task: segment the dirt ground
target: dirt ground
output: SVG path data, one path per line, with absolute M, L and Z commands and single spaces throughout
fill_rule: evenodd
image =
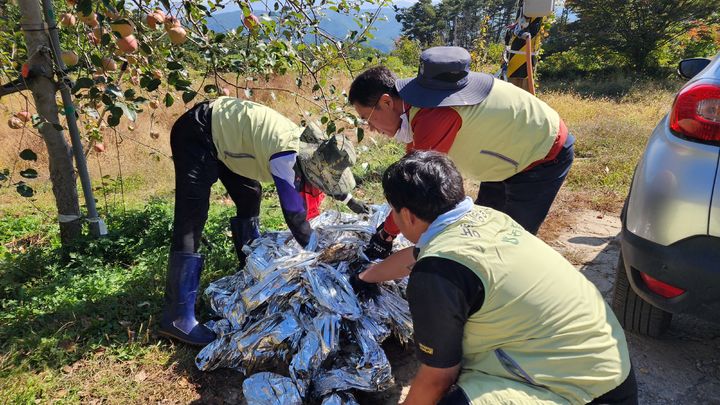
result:
M 673 317 L 671 329 L 660 339 L 647 338 L 628 333 L 627 337 L 639 387 L 639 404 L 720 404 L 720 324 L 714 324 L 686 315 Z M 590 210 L 582 210 L 576 214 L 577 223 L 565 225 L 559 232 L 559 236 L 550 244 L 567 258 L 596 285 L 609 303 L 611 299 L 619 249 L 618 236 L 620 229 L 619 217 Z M 392 342 L 385 346 L 392 364 L 397 386 L 387 392 L 370 395 L 357 395 L 361 404 L 393 404 L 406 395 L 411 380 L 417 367 L 411 348 L 403 348 Z

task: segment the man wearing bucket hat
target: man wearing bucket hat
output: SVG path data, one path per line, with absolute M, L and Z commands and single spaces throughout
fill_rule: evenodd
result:
M 259 213 L 262 190 L 260 181 L 274 181 L 284 217 L 295 240 L 305 248 L 311 243 L 313 231 L 308 222 L 307 212 L 318 207 L 306 207 L 303 194 L 317 196 L 323 192 L 345 202 L 354 212 L 366 214 L 369 210 L 363 203 L 354 199 L 350 193 L 355 186 L 355 181 L 350 169 L 356 158 L 353 146 L 349 140 L 340 136 L 327 138 L 315 125 L 300 127 L 276 111 L 261 104 L 230 97 L 221 97 L 211 103 L 205 102 L 196 105 L 180 117 L 173 126 L 170 137 L 176 180 L 175 210 L 165 296 L 165 305 L 160 325 L 160 334 L 194 345 L 206 345 L 215 339 L 215 334 L 195 319 L 194 308 L 204 258 L 197 253 L 202 232 L 208 213 L 211 187 L 219 178 L 236 206 L 237 216 L 230 219 L 230 227 L 235 249 L 242 268 L 246 258 L 241 248 L 259 236 Z M 305 198 L 318 205 L 321 198 Z
M 407 150 L 433 150 L 446 153 L 466 178 L 481 182 L 476 204 L 487 206 L 506 213 L 533 234 L 537 233 L 572 164 L 574 139 L 557 112 L 541 100 L 521 89 L 487 74 L 470 71 L 470 55 L 465 49 L 458 47 L 433 47 L 421 53 L 418 75 L 414 78 L 397 80 L 390 70 L 383 66 L 370 68 L 354 79 L 349 92 L 349 101 L 370 127 L 407 144 Z M 400 231 L 389 216 L 372 238 L 366 252 L 370 258 L 383 258 L 390 253 L 393 238 Z

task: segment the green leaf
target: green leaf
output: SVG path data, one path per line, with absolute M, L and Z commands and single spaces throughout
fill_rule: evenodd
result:
M 169 61 L 166 66 L 170 70 L 181 70 L 184 68 L 183 65 L 176 61 Z
M 334 121 L 329 121 L 327 125 L 326 132 L 329 135 L 331 135 L 335 133 L 337 128 L 336 129 L 336 125 Z
M 92 54 L 90 57 L 91 61 L 93 65 L 98 67 L 102 67 L 102 58 L 99 56 L 95 54 Z
M 193 100 L 197 94 L 197 92 L 193 91 L 185 91 L 184 93 L 183 91 L 182 98 L 183 102 L 186 104 Z
M 0 171 L 0 181 L 6 181 L 9 177 L 9 171 L 7 168 Z
M 38 177 L 38 175 L 37 171 L 31 168 L 29 168 L 22 171 L 20 171 L 20 175 L 25 178 L 32 179 L 34 179 Z
M 95 83 L 94 82 L 91 78 L 87 77 L 80 77 L 75 83 L 75 84 L 72 89 L 72 92 L 75 93 L 82 89 L 87 88 L 91 88 L 93 87 Z
M 171 93 L 166 93 L 164 99 L 164 103 L 166 107 L 171 107 L 174 103 L 174 98 Z
M 24 149 L 24 150 L 20 152 L 19 157 L 24 160 L 29 161 L 37 161 L 37 156 L 35 152 L 33 150 L 29 149 Z
M 118 102 L 114 104 L 114 106 L 119 108 L 122 110 L 122 114 L 126 116 L 129 120 L 135 122 L 137 118 L 137 116 L 136 112 L 128 107 L 125 103 Z
M 161 84 L 162 83 L 160 79 L 153 78 L 148 84 L 146 88 L 149 91 L 153 91 L 157 89 Z
M 316 91 L 320 90 L 320 85 L 316 83 L 313 87 L 312 90 L 312 92 L 316 92 Z
M 19 182 L 16 188 L 16 191 L 23 197 L 28 198 L 33 196 L 34 194 L 34 190 L 29 186 L 23 182 Z
M 140 49 L 142 53 L 148 56 L 153 54 L 153 51 L 149 44 L 146 42 L 144 41 L 140 43 Z
M 92 1 L 90 0 L 79 0 L 77 4 L 77 9 L 80 13 L 81 14 L 86 16 L 91 14 L 92 12 Z
M 184 79 L 178 79 L 174 85 L 175 89 L 179 91 L 188 89 L 191 86 L 192 82 L 188 80 Z
M 111 115 L 109 116 L 107 120 L 108 126 L 113 127 L 117 126 L 120 122 L 120 118 L 122 117 L 123 113 L 123 109 L 118 106 L 114 105 L 110 108 L 110 111 Z
M 115 85 L 110 84 L 106 86 L 105 92 L 106 94 L 110 94 L 116 97 L 120 97 L 124 96 L 120 88 Z
M 214 93 L 218 92 L 218 90 L 217 86 L 213 85 L 214 84 L 204 85 L 203 91 L 207 93 Z
M 152 79 L 152 77 L 148 75 L 144 75 L 140 78 L 140 82 L 139 83 L 142 88 L 147 88 L 148 87 L 150 82 Z
M 364 129 L 360 127 L 358 127 L 357 129 L 356 127 L 357 141 L 358 143 L 362 141 L 364 137 Z

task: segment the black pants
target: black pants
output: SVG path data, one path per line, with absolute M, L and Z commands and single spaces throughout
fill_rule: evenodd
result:
M 574 159 L 574 138 L 573 134 L 568 134 L 565 144 L 554 160 L 537 166 L 523 172 L 518 173 L 502 182 L 481 182 L 476 204 L 492 208 L 507 214 L 532 234 L 537 233 L 569 171 Z
M 630 373 L 624 382 L 614 389 L 590 402 L 591 405 L 638 405 L 638 400 L 637 383 L 635 377 L 634 371 L 631 367 Z M 436 405 L 471 405 L 471 402 L 461 388 L 454 385 Z
M 198 104 L 179 117 L 172 127 L 170 138 L 176 181 L 174 218 L 171 245 L 171 251 L 193 253 L 198 251 L 201 234 L 208 216 L 211 187 L 219 178 L 236 206 L 237 216 L 243 218 L 259 216 L 262 188 L 258 181 L 238 175 L 232 171 L 217 158 L 217 151 L 212 139 L 211 124 L 211 109 L 208 102 Z

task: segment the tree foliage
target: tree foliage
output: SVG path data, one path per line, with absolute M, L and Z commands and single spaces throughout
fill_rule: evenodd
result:
M 488 42 L 499 42 L 505 29 L 515 18 L 515 13 L 517 9 L 517 0 L 443 0 L 434 6 L 430 0 L 422 0 L 410 7 L 398 10 L 397 18 L 403 27 L 402 33 L 410 39 L 419 41 L 423 47 L 442 44 L 460 46 L 471 50 L 479 39 Z
M 396 17 L 397 21 L 401 23 L 403 36 L 416 41 L 425 46 L 433 42 L 438 34 L 438 28 L 441 23 L 437 19 L 437 10 L 433 5 L 431 0 L 420 0 L 409 8 L 400 9 L 396 7 L 397 12 Z
M 58 61 L 52 61 L 46 74 L 58 81 L 65 77 L 70 78 L 80 130 L 87 149 L 102 142 L 104 129 L 117 127 L 124 120 L 135 121 L 147 111 L 180 103 L 186 104 L 231 93 L 229 89 L 238 88 L 245 97 L 252 98 L 261 80 L 292 72 L 296 78 L 294 87 L 272 89 L 275 92 L 287 92 L 316 106 L 313 113 L 297 108 L 302 120 L 315 119 L 324 123 L 329 134 L 357 127 L 357 118 L 345 108 L 345 94 L 327 80 L 328 72 L 344 69 L 354 74 L 348 55 L 372 36 L 373 24 L 389 0 L 275 0 L 252 2 L 241 0 L 184 0 L 180 2 L 165 0 L 53 0 L 53 21 L 46 21 L 47 26 L 59 31 L 65 69 Z M 0 0 L 0 83 L 5 84 L 19 78 L 23 65 L 30 55 L 46 50 L 26 49 L 22 29 L 42 29 L 37 27 L 20 27 L 20 10 L 16 4 Z M 320 22 L 328 10 L 351 16 L 357 25 L 343 37 L 335 37 L 320 27 Z M 237 22 L 238 28 L 227 32 L 213 32 L 208 24 L 214 13 L 220 12 L 231 3 L 239 6 L 243 15 Z M 13 173 L 3 168 L 0 172 L 0 185 L 15 185 L 22 196 L 33 196 L 27 183 L 13 180 Z M 9 122 L 12 128 L 33 129 L 46 124 L 49 120 L 36 114 L 22 123 Z M 23 171 L 20 175 L 27 179 L 35 178 L 34 173 Z M 26 99 L 31 110 L 32 99 L 23 93 Z
M 658 65 L 658 53 L 660 49 L 698 25 L 717 22 L 719 17 L 720 0 L 568 0 L 565 5 L 577 16 L 577 20 L 568 25 L 574 35 L 576 43 L 591 52 L 614 52 L 626 58 L 629 67 L 637 72 L 653 71 Z

